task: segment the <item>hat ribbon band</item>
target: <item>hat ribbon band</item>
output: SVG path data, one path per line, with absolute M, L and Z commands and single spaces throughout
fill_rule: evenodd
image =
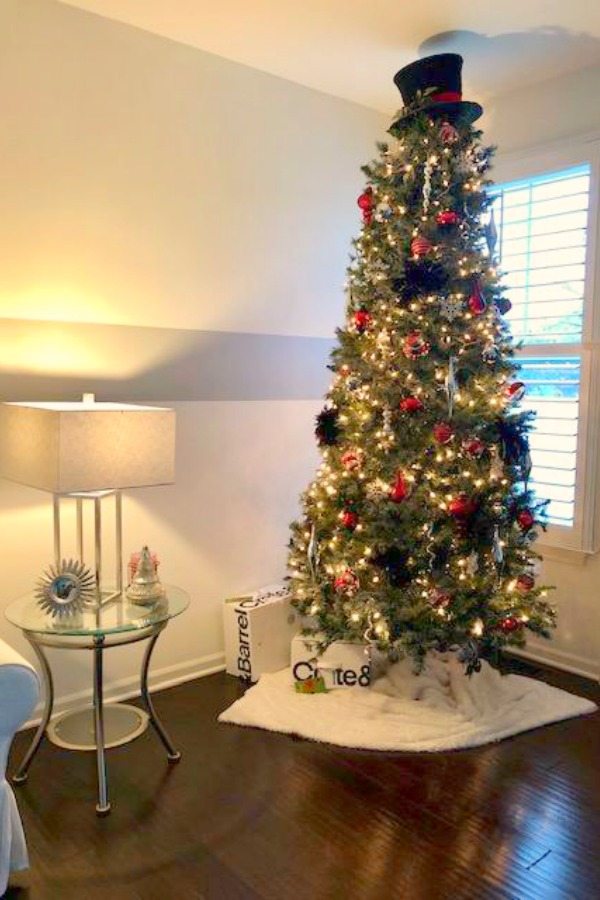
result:
M 446 92 L 441 92 L 431 95 L 430 100 L 437 103 L 456 102 L 460 102 L 462 99 L 462 92 L 457 92 L 450 91 Z

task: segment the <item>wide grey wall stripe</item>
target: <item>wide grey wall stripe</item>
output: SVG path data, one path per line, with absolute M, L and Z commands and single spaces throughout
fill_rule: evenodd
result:
M 94 391 L 99 399 L 112 399 L 120 401 L 295 400 L 320 398 L 326 390 L 331 374 L 326 368 L 333 339 L 170 329 L 129 326 L 0 319 L 0 400 L 28 400 L 77 399 L 82 391 Z

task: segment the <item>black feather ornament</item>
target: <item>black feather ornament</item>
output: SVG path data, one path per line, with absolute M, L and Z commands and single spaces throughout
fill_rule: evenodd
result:
M 500 440 L 500 455 L 507 465 L 515 466 L 521 469 L 525 477 L 527 477 L 530 466 L 529 444 L 527 438 L 515 424 L 500 419 L 497 424 Z
M 329 446 L 336 445 L 338 441 L 340 433 L 340 428 L 338 422 L 338 410 L 334 407 L 326 407 L 317 415 L 316 420 L 315 435 L 320 446 Z
M 448 276 L 443 266 L 436 262 L 410 259 L 406 261 L 404 286 L 402 290 L 404 299 L 409 299 L 418 295 L 434 293 L 444 289 L 448 281 Z
M 407 564 L 407 558 L 404 552 L 396 547 L 391 547 L 376 555 L 373 559 L 373 563 L 384 570 L 392 587 L 401 587 L 409 583 L 412 579 L 412 574 L 410 569 Z

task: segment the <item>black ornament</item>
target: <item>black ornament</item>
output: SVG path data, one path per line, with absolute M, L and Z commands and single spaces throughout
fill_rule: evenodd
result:
M 478 546 L 491 546 L 493 541 L 494 536 L 495 516 L 489 514 L 484 506 L 480 506 L 475 514 L 468 523 L 469 527 L 468 532 L 470 539 Z
M 448 276 L 443 266 L 436 262 L 424 261 L 417 261 L 410 259 L 406 261 L 405 272 L 405 279 L 402 291 L 403 296 L 406 300 L 418 295 L 434 293 L 442 290 L 447 286 Z
M 499 313 L 503 315 L 510 311 L 512 307 L 512 303 L 508 298 L 504 297 L 499 297 L 494 301 L 495 305 L 499 312 Z
M 498 359 L 500 355 L 499 348 L 494 344 L 490 343 L 483 348 L 482 353 L 482 357 L 485 362 L 489 365 L 493 365 Z
M 515 466 L 521 470 L 524 477 L 527 478 L 531 467 L 531 461 L 528 441 L 520 429 L 510 422 L 499 420 L 497 424 L 500 440 L 500 454 L 502 458 L 507 465 Z
M 466 645 L 460 648 L 458 655 L 458 660 L 466 664 L 466 674 L 469 675 L 479 672 L 481 669 L 481 661 L 479 657 L 479 647 L 476 641 L 472 640 L 469 640 Z
M 448 561 L 450 549 L 449 545 L 440 545 L 432 548 L 430 555 L 431 560 L 430 565 L 430 569 L 432 576 L 436 579 L 442 578 L 446 573 L 446 566 Z
M 402 587 L 409 583 L 412 579 L 412 574 L 406 562 L 406 556 L 398 547 L 390 547 L 373 558 L 373 563 L 384 570 L 392 587 Z
M 315 435 L 320 446 L 328 446 L 335 445 L 339 439 L 340 429 L 338 423 L 338 412 L 336 408 L 325 408 L 316 416 L 316 422 Z

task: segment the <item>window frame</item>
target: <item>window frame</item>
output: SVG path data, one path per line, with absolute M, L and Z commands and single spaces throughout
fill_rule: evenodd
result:
M 526 346 L 517 351 L 516 357 L 539 358 L 579 356 L 581 364 L 580 377 L 579 420 L 577 440 L 574 521 L 572 526 L 550 524 L 546 532 L 540 535 L 540 545 L 585 554 L 597 553 L 600 535 L 598 525 L 598 451 L 600 444 L 600 300 L 596 295 L 600 283 L 599 220 L 600 150 L 600 134 L 571 141 L 496 155 L 491 173 L 495 185 L 499 186 L 523 179 L 530 179 L 586 164 L 590 166 L 590 179 L 585 274 L 585 284 L 581 342 L 569 344 L 537 344 Z

